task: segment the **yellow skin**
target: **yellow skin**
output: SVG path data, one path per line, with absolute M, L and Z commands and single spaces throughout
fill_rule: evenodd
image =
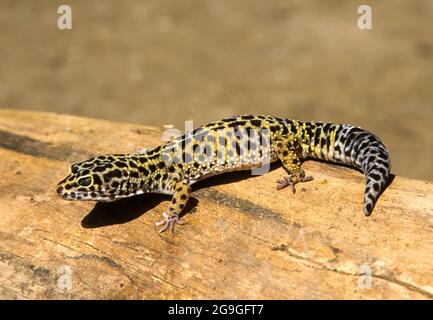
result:
M 367 181 L 364 199 L 364 214 L 370 215 L 377 199 L 389 179 L 390 171 L 390 162 L 387 150 L 378 137 L 362 129 L 349 125 L 342 125 L 327 123 L 304 122 L 269 116 L 244 115 L 223 119 L 200 127 L 158 147 L 135 154 L 115 154 L 98 156 L 71 166 L 71 173 L 57 185 L 57 192 L 64 200 L 80 200 L 111 201 L 143 193 L 161 193 L 173 195 L 167 214 L 163 214 L 164 219 L 156 224 L 162 232 L 168 229 L 173 230 L 174 224 L 184 224 L 179 216 L 187 205 L 191 192 L 191 185 L 198 181 L 223 172 L 258 168 L 271 162 L 280 160 L 288 174 L 276 182 L 278 190 L 289 185 L 294 193 L 296 183 L 310 181 L 312 177 L 306 177 L 300 163 L 307 157 L 352 165 L 364 171 Z

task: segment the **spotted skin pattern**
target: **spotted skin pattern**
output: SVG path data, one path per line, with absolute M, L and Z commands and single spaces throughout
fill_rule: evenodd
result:
M 366 177 L 366 186 L 364 196 L 364 212 L 366 216 L 370 215 L 379 196 L 389 180 L 391 167 L 388 151 L 377 136 L 361 128 L 344 124 L 305 122 L 264 115 L 243 115 L 224 119 L 202 126 L 153 149 L 144 149 L 135 154 L 119 154 L 101 155 L 72 165 L 70 174 L 56 186 L 60 197 L 66 200 L 80 200 L 111 201 L 144 193 L 160 193 L 173 195 L 168 211 L 163 213 L 163 220 L 157 224 L 162 232 L 184 222 L 179 216 L 187 205 L 191 192 L 191 185 L 205 178 L 225 172 L 260 168 L 279 159 L 288 174 L 277 181 L 277 190 L 290 186 L 294 194 L 296 184 L 313 180 L 312 176 L 306 176 L 301 166 L 303 160 L 309 158 L 350 165 L 362 170 Z

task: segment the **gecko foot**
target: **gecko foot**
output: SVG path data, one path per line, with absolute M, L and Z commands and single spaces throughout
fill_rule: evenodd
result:
M 278 179 L 277 182 L 277 190 L 290 186 L 292 190 L 293 194 L 295 194 L 296 190 L 295 185 L 300 182 L 306 182 L 314 180 L 315 179 L 311 176 L 305 176 L 305 174 L 303 170 L 296 174 L 286 175 L 281 178 L 283 179 Z
M 184 220 L 180 219 L 178 215 L 170 215 L 164 212 L 163 215 L 164 219 L 156 223 L 156 225 L 157 227 L 162 226 L 162 227 L 159 231 L 160 233 L 165 232 L 168 228 L 172 233 L 174 230 L 174 225 L 177 224 L 182 225 L 186 222 Z

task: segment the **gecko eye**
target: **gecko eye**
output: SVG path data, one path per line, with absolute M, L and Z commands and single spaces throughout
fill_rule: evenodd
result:
M 89 177 L 83 177 L 78 180 L 78 184 L 84 187 L 87 187 L 91 185 L 92 183 L 92 179 Z

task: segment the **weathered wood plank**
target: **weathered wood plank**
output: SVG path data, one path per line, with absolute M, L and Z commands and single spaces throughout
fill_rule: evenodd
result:
M 294 196 L 289 189 L 277 191 L 274 182 L 284 171 L 277 165 L 268 175 L 252 177 L 247 173 L 234 173 L 212 178 L 196 186 L 191 214 L 186 215 L 187 224 L 176 228 L 174 233 L 159 234 L 154 224 L 168 204 L 169 197 L 160 195 L 146 195 L 109 204 L 97 204 L 90 202 L 67 202 L 57 198 L 55 184 L 67 174 L 70 163 L 101 153 L 133 152 L 139 147 L 152 147 L 161 143 L 161 130 L 149 127 L 52 114 L 1 110 L 0 115 L 0 252 L 0 297 L 8 299 L 115 298 L 167 299 L 172 298 L 262 298 L 266 299 L 295 298 L 406 298 L 429 299 L 433 297 L 433 183 L 396 177 L 380 199 L 372 216 L 367 219 L 362 212 L 364 177 L 357 171 L 310 161 L 304 165 L 306 171 L 315 177 L 314 181 L 303 185 Z M 361 273 L 370 271 L 371 283 Z

